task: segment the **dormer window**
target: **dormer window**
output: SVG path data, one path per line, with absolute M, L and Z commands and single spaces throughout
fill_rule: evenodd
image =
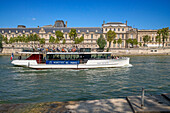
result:
M 2 33 L 4 33 L 4 30 L 2 30 Z
M 11 33 L 10 29 L 9 32 L 10 33 Z
M 18 33 L 17 29 L 16 32 L 17 33 Z
M 30 33 L 32 33 L 32 30 L 30 30 Z
M 23 33 L 25 33 L 25 30 L 23 30 Z

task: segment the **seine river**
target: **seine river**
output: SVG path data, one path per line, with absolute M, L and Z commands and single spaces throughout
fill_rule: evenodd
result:
M 134 95 L 141 95 L 141 89 L 143 86 L 146 90 L 146 95 L 152 94 L 150 95 L 165 93 L 170 93 L 170 56 L 139 56 L 131 57 L 131 63 L 134 67 L 126 68 L 110 68 L 100 69 L 78 70 L 66 70 L 62 69 L 50 70 L 37 70 L 20 67 L 15 67 L 10 64 L 10 56 L 0 56 L 0 103 L 23 103 L 38 102 L 61 101 L 70 101 L 85 100 L 100 99 L 119 98 L 123 98 L 127 96 Z

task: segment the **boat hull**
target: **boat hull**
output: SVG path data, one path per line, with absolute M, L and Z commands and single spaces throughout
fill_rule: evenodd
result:
M 21 60 L 13 61 L 12 64 L 20 66 L 24 66 L 35 69 L 87 69 L 102 68 L 108 68 L 123 67 L 128 67 L 132 65 L 130 64 L 129 63 L 130 58 L 125 58 L 123 59 L 115 59 L 99 60 L 88 60 L 86 64 L 37 64 L 36 60 Z

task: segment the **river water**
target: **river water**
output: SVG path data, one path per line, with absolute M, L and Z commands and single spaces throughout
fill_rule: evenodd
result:
M 62 101 L 67 101 L 88 100 L 99 99 L 122 98 L 132 95 L 141 95 L 141 89 L 143 86 L 146 90 L 146 95 L 152 94 L 150 95 L 165 93 L 170 93 L 170 56 L 139 56 L 131 57 L 130 63 L 134 66 L 127 68 L 114 68 L 96 69 L 74 70 L 59 69 L 51 70 L 37 70 L 20 67 L 16 67 L 10 64 L 10 56 L 0 56 L 0 103 L 22 103 L 39 102 Z

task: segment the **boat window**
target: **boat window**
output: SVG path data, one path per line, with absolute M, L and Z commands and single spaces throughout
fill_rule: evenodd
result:
M 57 54 L 53 55 L 53 59 L 56 60 L 60 59 L 59 58 L 59 56 L 60 55 Z
M 70 59 L 70 55 L 68 54 L 69 55 L 65 55 L 65 59 L 69 60 Z
M 96 59 L 97 58 L 97 54 L 92 54 L 91 57 L 92 59 Z
M 53 59 L 53 55 L 52 54 L 48 54 L 50 55 L 47 55 L 47 60 L 52 60 Z
M 97 58 L 101 59 L 102 58 L 102 54 L 98 54 L 98 57 Z
M 62 60 L 66 59 L 65 58 L 65 55 L 62 55 L 61 53 L 60 58 Z

